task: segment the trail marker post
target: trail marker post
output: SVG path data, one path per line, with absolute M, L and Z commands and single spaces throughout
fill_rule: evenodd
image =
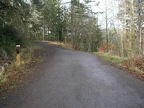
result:
M 65 37 L 64 40 L 64 44 L 67 44 L 67 37 Z
M 21 63 L 20 58 L 20 45 L 16 45 L 16 66 L 20 66 Z

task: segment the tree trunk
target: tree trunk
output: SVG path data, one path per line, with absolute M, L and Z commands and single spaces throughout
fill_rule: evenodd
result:
M 109 49 L 109 45 L 108 32 L 108 20 L 107 15 L 108 17 L 107 12 L 107 1 L 105 0 L 105 16 L 106 20 L 105 18 L 106 22 L 106 32 L 105 30 L 106 34 L 106 47 L 107 53 Z
M 141 16 L 141 5 L 142 1 L 140 0 L 138 0 L 138 8 L 139 6 L 138 11 L 138 56 L 139 58 L 142 54 L 142 29 L 141 24 L 142 23 L 141 19 L 142 21 Z

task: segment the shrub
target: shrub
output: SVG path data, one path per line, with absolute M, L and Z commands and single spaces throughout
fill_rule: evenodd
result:
M 24 37 L 14 26 L 10 25 L 6 24 L 8 25 L 4 25 L 6 26 L 0 28 L 0 47 L 5 50 L 10 58 L 13 57 L 13 56 L 15 49 L 15 45 L 17 44 L 21 44 L 19 45 L 24 46 L 25 42 L 24 39 L 25 41 Z

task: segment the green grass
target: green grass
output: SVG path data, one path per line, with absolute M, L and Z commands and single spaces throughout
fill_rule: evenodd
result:
M 123 61 L 127 60 L 127 58 L 123 58 L 118 56 L 112 56 L 106 53 L 96 52 L 93 53 L 95 54 L 104 60 L 117 64 Z
M 144 76 L 144 72 L 143 69 L 142 69 L 138 67 L 137 68 L 137 64 L 136 66 L 134 61 L 127 58 L 117 57 L 119 56 L 113 56 L 109 54 L 105 53 L 98 52 L 94 52 L 94 54 L 106 61 L 108 61 L 112 63 L 117 66 L 119 66 L 125 69 L 125 68 L 129 70 L 130 73 L 137 76 L 138 78 L 138 75 L 140 79 L 141 77 L 144 81 L 143 74 Z M 135 65 L 130 65 L 129 62 L 131 62 Z

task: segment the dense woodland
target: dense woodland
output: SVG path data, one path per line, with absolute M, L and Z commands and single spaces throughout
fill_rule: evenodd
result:
M 115 1 L 118 5 L 118 12 L 115 16 L 114 10 L 114 6 L 109 8 L 106 6 L 104 12 L 100 13 L 105 15 L 104 20 L 105 18 L 105 27 L 101 27 L 98 23 L 98 18 L 99 12 L 95 12 L 90 8 L 90 4 L 94 1 L 88 0 L 84 0 L 81 2 L 78 0 L 72 0 L 68 2 L 62 2 L 62 0 L 0 0 L 0 51 L 1 51 L 0 55 L 1 59 L 7 59 L 13 56 L 13 52 L 16 44 L 20 44 L 22 47 L 26 47 L 31 40 L 56 41 L 62 42 L 67 39 L 67 44 L 71 45 L 74 49 L 79 50 L 93 52 L 97 51 L 100 48 L 105 52 L 123 57 L 140 57 L 143 55 L 144 45 L 144 37 L 143 39 L 144 34 L 143 29 L 144 31 L 144 4 L 143 0 L 112 0 L 113 4 Z M 107 16 L 108 12 L 112 12 L 113 16 L 110 20 Z M 122 26 L 116 26 L 115 19 L 117 19 Z M 100 3 L 96 0 L 93 4 L 98 7 Z M 101 2 L 107 3 L 109 0 L 102 0 Z M 111 22 L 108 21 L 111 20 Z

